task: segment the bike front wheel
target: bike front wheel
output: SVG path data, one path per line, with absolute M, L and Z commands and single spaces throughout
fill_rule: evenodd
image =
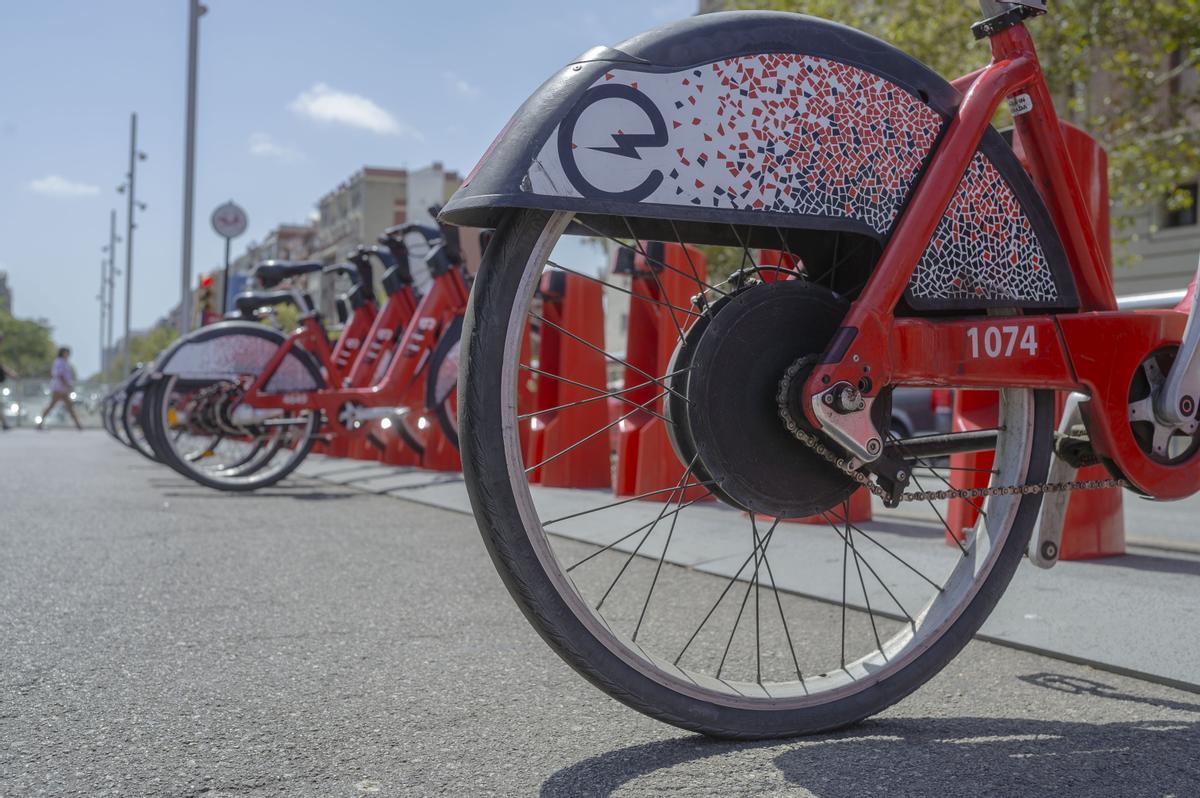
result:
M 858 277 L 837 259 L 847 243 L 806 253 L 794 238 L 799 274 L 783 283 L 756 267 L 750 240 L 789 242 L 787 230 L 732 230 L 743 264 L 728 281 L 707 280 L 686 266 L 703 301 L 673 306 L 665 293 L 635 292 L 631 302 L 645 301 L 674 314 L 679 343 L 671 360 L 650 373 L 599 343 L 562 334 L 558 345 L 574 347 L 574 357 L 593 356 L 625 374 L 624 383 L 583 385 L 577 377 L 555 372 L 542 342 L 555 327 L 538 292 L 546 272 L 585 273 L 568 260 L 579 248 L 560 244 L 570 225 L 587 230 L 589 221 L 563 213 L 520 210 L 499 227 L 475 283 L 464 330 L 459 402 L 464 472 L 474 512 L 490 555 L 515 600 L 549 645 L 582 675 L 611 696 L 659 720 L 713 736 L 763 738 L 819 732 L 856 722 L 902 699 L 942 669 L 977 631 L 1005 589 L 1026 547 L 1040 507 L 1040 494 L 996 495 L 983 501 L 979 521 L 957 547 L 944 545 L 940 528 L 921 541 L 864 529 L 850 520 L 847 503 L 852 490 L 788 436 L 782 422 L 761 458 L 754 450 L 758 425 L 770 436 L 776 391 L 749 378 L 770 358 L 819 355 L 827 341 L 817 318 L 837 319 L 855 293 Z M 593 446 L 639 421 L 665 425 L 678 459 L 669 484 L 635 495 L 547 486 L 546 466 L 592 453 L 600 463 L 619 458 L 618 447 Z M 1048 471 L 1054 400 L 1048 391 L 1002 390 L 989 484 L 1009 486 L 1042 482 Z M 785 509 L 764 513 L 736 485 L 740 463 L 752 475 L 756 461 L 773 458 L 797 471 L 785 491 L 815 503 L 825 523 L 816 527 L 790 524 Z M 618 406 L 548 449 L 530 448 L 529 423 L 599 402 Z M 530 380 L 572 382 L 584 391 L 552 407 L 529 407 Z M 629 239 L 590 230 L 608 246 L 643 264 L 656 260 L 629 227 Z M 915 458 L 909 464 L 932 482 L 946 475 L 935 464 Z M 749 395 L 736 413 L 702 404 Z M 676 262 L 644 271 L 658 286 Z M 758 322 L 780 296 L 787 314 Z M 735 348 L 747 329 L 760 337 L 739 355 Z M 735 427 L 721 434 L 722 417 L 733 415 Z M 737 434 L 745 435 L 744 451 L 737 451 Z

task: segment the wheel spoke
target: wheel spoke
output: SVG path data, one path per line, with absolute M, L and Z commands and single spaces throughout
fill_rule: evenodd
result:
M 848 524 L 846 528 L 847 541 L 851 549 L 856 569 L 868 614 L 872 631 L 878 649 L 882 655 L 883 646 L 879 636 L 874 614 L 862 572 L 860 561 L 860 557 L 853 545 L 853 533 Z
M 666 541 L 660 556 L 636 626 L 631 639 L 636 640 L 644 619 L 654 590 L 675 531 L 677 521 L 679 517 L 677 512 L 672 517 Z M 693 457 L 685 472 L 680 484 L 677 502 L 677 508 L 682 502 L 687 490 L 683 485 L 688 481 L 699 455 Z
M 968 556 L 968 550 L 957 534 L 953 531 L 943 515 L 934 503 L 932 499 L 926 498 L 927 503 L 941 522 L 947 533 L 955 543 L 964 557 Z M 924 487 L 914 473 L 912 478 L 917 487 L 921 492 L 925 492 Z M 981 507 L 976 507 L 977 511 L 986 519 L 986 515 Z
M 926 576 L 918 569 L 913 566 L 881 543 L 864 530 L 848 521 L 849 514 L 845 514 L 845 523 L 848 528 L 851 528 L 860 535 L 864 537 L 940 592 L 942 592 L 943 588 Z M 828 512 L 821 513 L 829 523 L 834 524 Z M 844 519 L 837 519 L 835 520 L 841 521 Z
M 883 580 L 871 565 L 864 555 L 860 554 L 851 536 L 844 535 L 836 526 L 831 524 L 831 526 L 834 530 L 853 551 L 855 556 L 861 558 L 862 563 L 874 577 L 879 584 L 888 594 L 911 626 L 915 627 L 915 620 L 905 608 Z
M 599 610 L 631 563 L 655 529 L 657 525 L 665 516 L 668 508 L 674 500 L 676 495 L 674 491 L 660 509 L 659 514 L 651 524 L 633 550 L 628 555 L 624 563 L 595 607 Z M 693 458 L 692 464 L 686 469 L 684 474 L 680 479 L 675 489 L 682 499 L 683 486 L 688 480 L 696 458 Z M 672 530 L 675 521 L 678 517 L 678 507 L 672 518 Z M 665 548 L 663 554 L 665 558 Z
M 764 555 L 763 562 L 766 567 L 769 580 L 774 594 L 790 655 L 793 661 L 797 677 L 806 693 L 807 689 L 795 650 L 779 593 L 768 558 Z M 776 526 L 780 523 L 781 519 L 777 518 L 767 534 L 772 534 Z
M 657 300 L 635 292 L 618 285 L 613 284 L 582 272 L 561 265 L 553 261 L 547 261 L 548 266 L 573 274 L 587 280 L 628 295 L 648 304 L 664 307 L 694 317 L 699 318 L 702 314 L 688 308 L 681 307 L 662 300 Z
M 593 552 L 565 569 L 566 572 L 570 572 L 579 566 L 608 551 L 649 526 L 655 522 L 650 522 L 637 528 L 617 539 Z M 678 508 L 665 515 L 675 515 L 694 504 L 710 496 L 711 492 L 707 491 L 702 495 L 689 501 Z
M 612 241 L 622 248 L 636 251 L 634 247 L 611 235 L 602 232 L 584 222 L 576 217 L 575 222 L 590 232 L 595 236 Z M 652 257 L 644 256 L 651 264 L 658 265 L 667 270 L 681 275 L 685 277 L 695 277 L 681 270 Z M 696 280 L 706 290 L 711 290 L 725 296 L 726 292 L 722 291 L 717 287 L 702 280 Z
M 537 313 L 530 311 L 530 315 L 550 327 L 559 331 L 565 335 L 590 349 L 615 362 L 620 364 L 644 377 L 685 401 L 688 399 L 662 382 L 662 378 L 657 378 L 626 361 L 583 339 L 561 326 L 547 320 Z
M 635 235 L 628 217 L 623 217 L 626 227 L 630 234 L 631 238 L 636 244 L 636 252 L 642 256 L 648 263 L 651 259 L 639 240 Z M 650 263 L 649 273 L 652 278 L 661 297 L 667 297 L 668 295 L 663 286 L 655 268 Z M 678 338 L 681 343 L 684 339 L 683 330 L 673 312 L 668 312 L 667 314 L 677 331 Z
M 677 242 L 684 254 L 687 261 L 698 290 L 698 296 L 702 309 L 706 303 L 705 292 L 706 285 L 700 278 L 688 246 L 684 244 L 680 236 L 674 221 L 670 220 L 670 225 Z
M 600 392 L 596 395 L 588 398 L 518 415 L 517 420 L 525 420 L 558 411 L 610 398 L 617 398 L 629 404 L 639 405 L 632 400 L 624 398 L 620 395 L 658 383 L 651 381 L 645 381 L 631 387 L 622 388 L 617 390 Z M 689 367 L 664 375 L 664 379 L 690 371 Z M 533 372 L 553 376 L 532 367 L 522 365 L 522 367 Z M 648 411 L 657 417 L 669 423 L 670 419 L 653 411 Z M 573 383 L 585 388 L 591 388 L 581 383 Z
M 644 409 L 644 405 L 637 405 L 634 409 L 602 427 L 569 445 L 560 451 L 525 469 L 525 473 L 531 473 L 566 454 L 581 445 L 614 427 Z M 658 395 L 644 404 L 652 404 L 665 396 L 666 392 L 660 392 Z
M 700 632 L 714 613 L 724 598 L 753 558 L 756 552 L 751 552 L 743 562 L 736 573 L 730 577 L 721 593 L 706 614 L 674 660 L 673 664 L 677 665 Z M 763 539 L 763 546 L 767 545 L 773 535 L 769 532 Z
M 638 501 L 652 496 L 675 491 L 675 486 L 647 492 L 592 508 L 542 522 L 542 527 L 614 507 Z M 693 482 L 684 486 L 685 490 L 697 487 L 705 488 L 717 484 L 714 479 L 700 482 Z

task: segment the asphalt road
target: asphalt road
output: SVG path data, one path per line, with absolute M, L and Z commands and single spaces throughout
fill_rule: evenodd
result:
M 1200 697 L 985 643 L 973 643 L 951 667 L 909 700 L 852 730 L 815 738 L 750 745 L 709 741 L 645 719 L 591 688 L 550 653 L 505 594 L 468 517 L 300 478 L 253 496 L 226 496 L 192 485 L 96 433 L 17 431 L 0 439 L 0 796 L 63 795 L 111 796 L 602 795 L 992 796 L 1194 796 L 1200 783 Z

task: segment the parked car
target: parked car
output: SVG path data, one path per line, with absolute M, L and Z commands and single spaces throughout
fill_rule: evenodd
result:
M 899 438 L 947 432 L 951 431 L 953 396 L 953 392 L 949 389 L 909 388 L 897 388 L 892 395 L 891 426 L 891 433 Z

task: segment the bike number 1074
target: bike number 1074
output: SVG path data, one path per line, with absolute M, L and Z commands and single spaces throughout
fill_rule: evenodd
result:
M 1002 325 L 983 328 L 971 327 L 966 330 L 970 349 L 970 357 L 977 358 L 984 356 L 991 358 L 1007 357 L 1027 355 L 1037 356 L 1037 343 L 1035 327 L 1031 325 L 1024 326 L 1014 325 Z

